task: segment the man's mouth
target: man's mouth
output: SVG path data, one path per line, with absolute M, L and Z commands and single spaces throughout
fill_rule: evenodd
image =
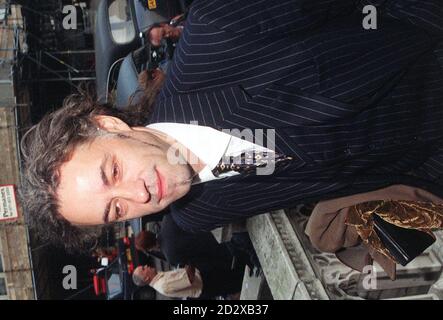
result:
M 157 169 L 156 168 L 157 180 L 157 198 L 159 203 L 162 199 L 164 195 L 164 186 L 165 188 L 164 180 L 160 173 L 159 173 Z

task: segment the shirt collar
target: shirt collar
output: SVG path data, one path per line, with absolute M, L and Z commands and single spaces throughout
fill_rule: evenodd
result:
M 196 125 L 194 124 L 172 123 L 163 122 L 165 123 L 157 123 L 148 125 L 147 127 L 160 131 L 168 135 L 186 147 L 207 165 L 203 169 L 199 174 L 194 184 L 215 179 L 214 175 L 212 173 L 212 169 L 215 168 L 225 153 L 228 147 L 232 137 L 229 135 L 210 127 Z

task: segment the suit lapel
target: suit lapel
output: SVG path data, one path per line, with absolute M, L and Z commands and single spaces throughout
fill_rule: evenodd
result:
M 212 127 L 218 130 L 223 130 L 230 134 L 252 132 L 256 143 L 275 150 L 280 153 L 292 156 L 296 158 L 297 166 L 303 165 L 312 160 L 294 144 L 294 141 L 287 135 L 287 127 L 290 127 L 290 123 L 286 121 L 282 121 L 270 114 L 266 114 L 260 110 L 254 110 L 254 101 L 241 86 L 231 86 L 212 91 L 201 91 L 187 94 L 175 95 L 164 99 L 158 100 L 153 114 L 151 118 L 151 123 L 164 122 L 171 122 L 202 125 Z M 246 129 L 251 131 L 242 131 Z

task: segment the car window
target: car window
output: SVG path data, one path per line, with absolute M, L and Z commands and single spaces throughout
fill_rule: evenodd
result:
M 110 5 L 108 10 L 109 20 L 110 23 L 112 36 L 114 41 L 119 44 L 123 44 L 131 42 L 135 37 L 135 33 L 136 33 L 128 2 L 127 0 L 114 0 Z

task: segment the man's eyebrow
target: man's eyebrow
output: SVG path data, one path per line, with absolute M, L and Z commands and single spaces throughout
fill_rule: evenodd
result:
M 100 168 L 100 174 L 103 184 L 105 187 L 109 186 L 109 181 L 106 175 L 105 171 L 107 162 L 110 157 L 111 156 L 107 153 L 106 153 L 101 163 Z M 111 202 L 108 202 L 105 208 L 103 215 L 103 221 L 105 224 L 109 223 L 109 216 L 111 204 Z

